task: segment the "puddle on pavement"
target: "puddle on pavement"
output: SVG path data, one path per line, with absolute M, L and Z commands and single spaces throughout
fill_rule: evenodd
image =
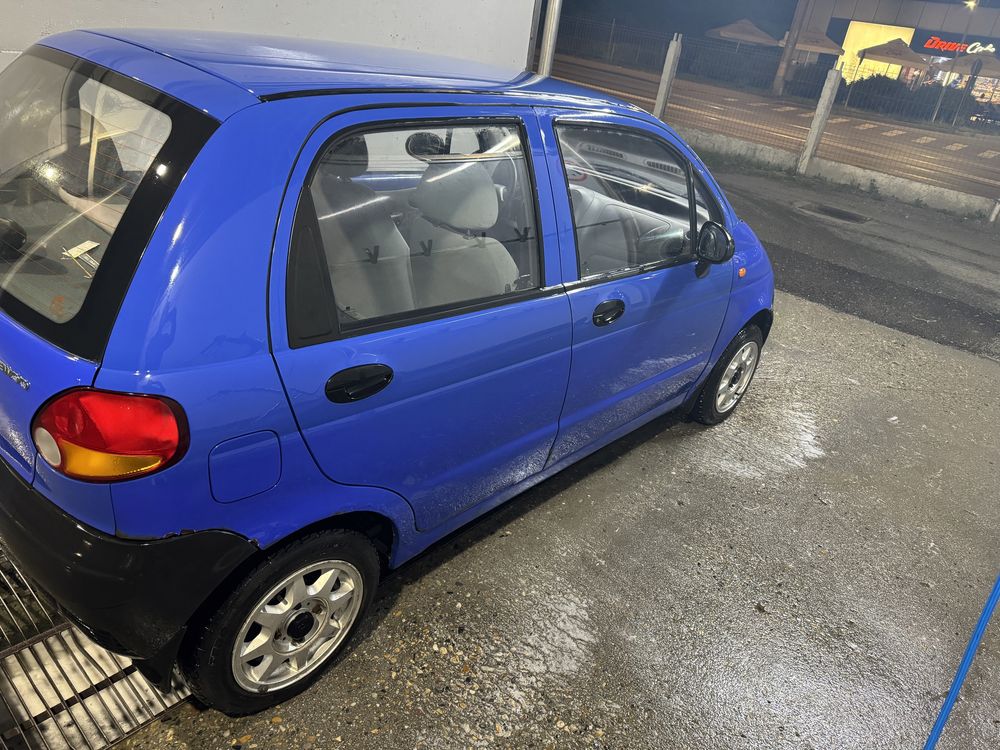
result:
M 762 405 L 758 403 L 752 408 L 745 408 L 720 428 L 693 433 L 684 439 L 712 442 L 711 450 L 700 451 L 697 466 L 713 474 L 721 472 L 731 476 L 758 479 L 805 468 L 809 461 L 821 458 L 826 454 L 819 440 L 819 431 L 815 414 L 800 403 Z

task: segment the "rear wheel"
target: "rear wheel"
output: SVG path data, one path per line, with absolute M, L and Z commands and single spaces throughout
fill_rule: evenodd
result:
M 206 704 L 232 715 L 255 713 L 281 702 L 305 690 L 343 649 L 367 611 L 377 587 L 380 566 L 377 552 L 368 539 L 357 532 L 337 530 L 317 533 L 296 540 L 260 563 L 192 634 L 181 657 L 181 666 L 194 695 Z
M 747 391 L 756 371 L 763 342 L 762 332 L 755 325 L 748 325 L 740 331 L 723 353 L 703 387 L 692 411 L 692 417 L 703 424 L 710 425 L 721 423 L 733 413 Z

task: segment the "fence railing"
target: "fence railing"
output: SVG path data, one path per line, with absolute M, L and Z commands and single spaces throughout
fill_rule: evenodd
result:
M 614 22 L 599 21 L 580 17 L 567 16 L 562 20 L 557 43 L 557 51 L 576 56 L 598 60 L 612 64 L 642 70 L 657 71 L 661 69 L 671 35 L 662 32 L 645 30 Z
M 819 62 L 793 64 L 782 98 L 770 95 L 781 52 L 780 48 L 757 47 L 708 38 L 685 37 L 663 119 L 675 126 L 724 135 L 787 152 L 781 163 L 801 164 L 811 128 L 815 125 L 819 135 L 816 155 L 823 159 L 932 184 L 996 200 L 1000 197 L 1000 110 L 961 88 L 943 87 L 934 77 L 892 69 L 854 80 L 856 71 L 849 69 L 835 94 L 832 88 L 833 112 L 816 122 L 817 104 L 832 66 L 831 57 L 821 57 Z M 669 40 L 667 35 L 594 20 L 566 18 L 562 27 L 555 74 L 628 99 L 651 111 Z

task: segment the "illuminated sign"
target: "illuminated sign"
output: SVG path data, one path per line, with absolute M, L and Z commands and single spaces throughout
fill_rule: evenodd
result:
M 914 35 L 910 47 L 921 54 L 933 57 L 952 57 L 963 54 L 995 54 L 1000 44 L 1000 40 L 984 38 L 972 38 L 963 42 L 961 37 L 937 31 L 917 30 Z
M 924 43 L 924 49 L 930 50 L 971 54 L 982 53 L 995 54 L 996 50 L 995 46 L 991 43 L 983 44 L 979 42 L 965 43 L 944 40 L 936 36 L 932 36 Z

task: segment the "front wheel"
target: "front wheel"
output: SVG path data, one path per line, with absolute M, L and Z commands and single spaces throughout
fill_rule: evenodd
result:
M 720 423 L 729 417 L 743 398 L 752 380 L 759 362 L 763 339 L 760 329 L 753 325 L 748 325 L 740 331 L 723 353 L 702 389 L 691 416 L 701 424 L 712 425 Z
M 353 531 L 337 530 L 315 533 L 292 542 L 257 565 L 204 622 L 195 628 L 181 656 L 181 667 L 194 695 L 203 703 L 231 715 L 243 715 L 265 710 L 305 690 L 351 638 L 374 597 L 380 570 L 378 554 L 367 538 Z

